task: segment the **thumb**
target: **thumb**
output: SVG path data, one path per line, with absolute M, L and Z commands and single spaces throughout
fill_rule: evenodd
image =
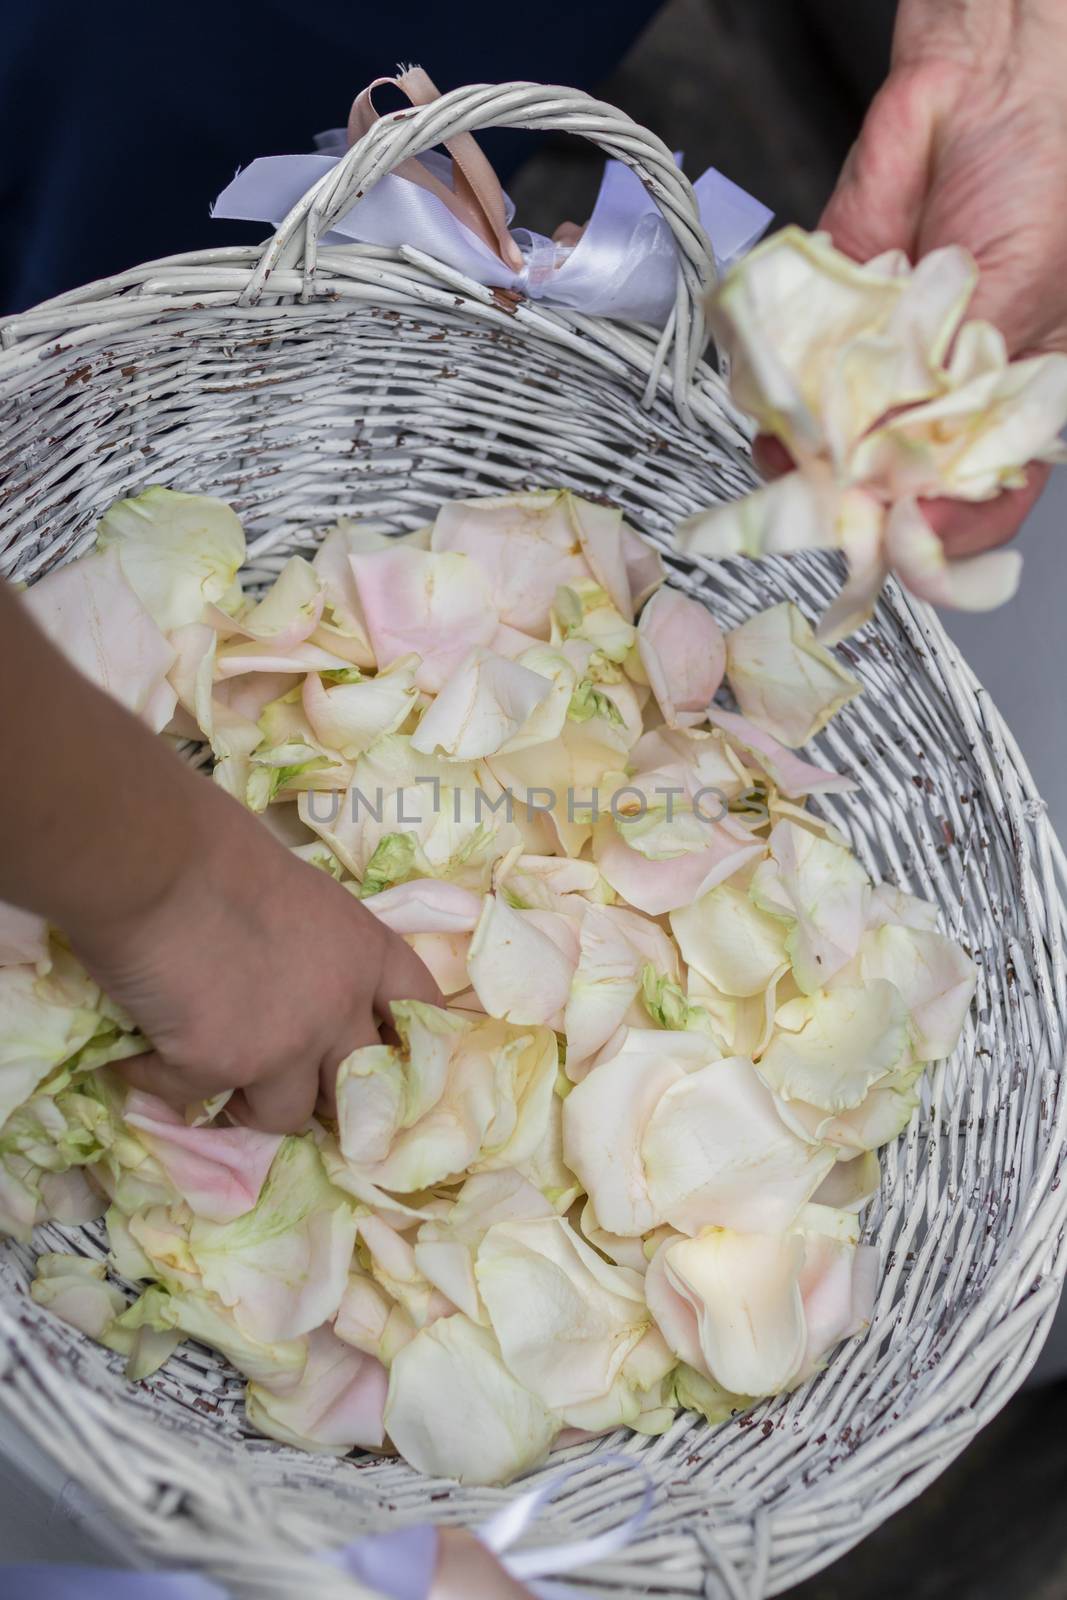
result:
M 374 1010 L 381 1023 L 390 1024 L 392 1019 L 391 1006 L 393 1001 L 416 1000 L 437 1007 L 444 1007 L 445 1001 L 431 973 L 422 961 L 399 935 L 390 934 L 388 949 L 374 997 Z
M 822 215 L 819 227 L 830 232 L 836 247 L 861 263 L 890 249 L 898 248 L 914 255 L 927 186 L 933 130 L 928 106 L 920 104 L 907 83 L 891 78 L 873 101 L 858 138 L 848 156 L 835 189 Z

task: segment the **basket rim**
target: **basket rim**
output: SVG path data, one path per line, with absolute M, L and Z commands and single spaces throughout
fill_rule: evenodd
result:
M 95 280 L 0 320 L 0 398 L 31 381 L 49 361 L 93 353 L 123 332 L 165 329 L 182 318 L 230 314 L 249 323 L 289 317 L 296 326 L 321 310 L 372 305 L 410 315 L 439 311 L 469 316 L 492 329 L 506 328 L 556 343 L 638 389 L 643 409 L 651 409 L 657 400 L 670 402 L 689 429 L 717 429 L 729 442 L 747 451 L 755 432 L 752 422 L 732 401 L 721 373 L 703 355 L 682 378 L 667 357 L 671 320 L 664 332 L 645 324 L 608 319 L 537 300 L 504 296 L 408 246 L 396 249 L 354 243 L 320 248 L 310 288 L 301 269 L 275 267 L 267 290 L 251 305 L 246 301 L 264 246 L 220 246 L 161 257 Z

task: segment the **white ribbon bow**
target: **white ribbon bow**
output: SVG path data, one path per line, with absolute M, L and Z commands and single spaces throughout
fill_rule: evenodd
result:
M 383 177 L 337 221 L 322 241 L 326 244 L 366 243 L 392 248 L 411 246 L 479 282 L 590 314 L 663 326 L 674 306 L 677 264 L 676 248 L 668 226 L 641 181 L 624 163 L 608 160 L 592 215 L 577 243 L 569 247 L 526 229 L 513 229 L 509 235 L 521 254 L 522 267 L 511 266 L 433 190 L 396 173 Z M 216 199 L 212 213 L 216 218 L 264 221 L 277 226 L 306 192 L 336 166 L 345 153 L 346 131 L 338 129 L 317 136 L 317 154 L 261 157 L 242 169 Z M 719 271 L 725 271 L 759 239 L 774 213 L 712 167 L 693 184 L 702 224 L 712 242 Z M 417 158 L 428 178 L 453 191 L 453 162 L 431 151 Z M 515 209 L 505 197 L 507 223 L 511 223 Z

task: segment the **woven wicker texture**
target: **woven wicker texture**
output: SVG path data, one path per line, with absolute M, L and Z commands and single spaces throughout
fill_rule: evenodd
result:
M 743 430 L 710 366 L 690 368 L 703 326 L 695 305 L 711 270 L 688 187 L 661 144 L 617 112 L 570 91 L 513 85 L 457 91 L 424 110 L 388 118 L 296 209 L 267 250 L 220 250 L 151 264 L 13 319 L 0 333 L 0 571 L 27 580 L 90 547 L 96 519 L 113 499 L 158 483 L 225 496 L 246 523 L 253 573 L 265 579 L 342 512 L 394 532 L 421 525 L 446 497 L 560 483 L 611 500 L 668 555 L 672 581 L 707 602 L 725 627 L 786 596 L 813 615 L 839 580 L 829 558 L 717 566 L 669 559 L 676 520 L 751 483 Z M 977 1002 L 956 1055 L 929 1075 L 923 1106 L 906 1135 L 883 1154 L 883 1189 L 867 1220 L 884 1251 L 884 1276 L 873 1327 L 800 1391 L 713 1430 L 686 1414 L 659 1440 L 628 1436 L 572 1451 L 590 1463 L 543 1516 L 535 1536 L 552 1542 L 612 1525 L 632 1482 L 597 1456 L 620 1448 L 645 1462 L 659 1490 L 651 1517 L 626 1553 L 570 1581 L 598 1596 L 756 1596 L 776 1594 L 833 1559 L 931 1480 L 1022 1381 L 1047 1329 L 1063 1270 L 1067 1188 L 1058 1185 L 1067 1103 L 1059 1090 L 1065 1040 L 1063 860 L 1019 754 L 988 699 L 932 616 L 893 591 L 845 653 L 867 689 L 818 741 L 821 757 L 860 780 L 859 793 L 824 803 L 871 872 L 931 899 L 980 965 Z M 129 1386 L 118 1362 L 28 1300 L 34 1251 L 0 1245 L 0 1404 L 102 1505 L 145 1562 L 203 1562 L 242 1596 L 358 1596 L 358 1587 L 314 1561 L 313 1552 L 366 1531 L 427 1519 L 472 1524 L 508 1494 L 431 1482 L 393 1460 L 314 1458 L 248 1436 L 237 1379 L 215 1355 L 188 1344 L 147 1384 Z M 405 251 L 317 248 L 316 238 L 345 202 L 402 158 L 457 130 L 490 123 L 565 128 L 588 135 L 638 168 L 660 203 L 680 246 L 679 307 L 665 337 L 502 298 Z M 38 1246 L 103 1254 L 102 1230 L 47 1227 Z

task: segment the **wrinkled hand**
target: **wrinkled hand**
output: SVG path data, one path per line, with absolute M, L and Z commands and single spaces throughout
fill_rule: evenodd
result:
M 167 893 L 139 913 L 114 922 L 95 916 L 89 929 L 73 936 L 74 949 L 102 988 L 127 1010 L 154 1046 L 154 1052 L 121 1063 L 119 1070 L 135 1085 L 180 1105 L 235 1088 L 243 1092 L 231 1104 L 237 1115 L 269 1131 L 292 1132 L 304 1125 L 320 1098 L 331 1106 L 337 1065 L 354 1048 L 379 1041 L 378 1026 L 389 1023 L 391 1001 L 411 998 L 442 1004 L 436 985 L 411 949 L 325 873 L 293 856 L 257 821 L 204 779 L 194 837 L 198 841 Z
M 1011 356 L 1067 350 L 1067 217 L 1061 200 L 1067 191 L 1067 8 L 1052 0 L 900 0 L 891 74 L 873 103 L 822 220 L 838 247 L 862 262 L 893 246 L 904 249 L 914 261 L 936 247 L 954 243 L 966 246 L 976 258 L 982 275 L 968 315 L 993 322 L 1005 335 Z M 1050 469 L 1034 465 L 1027 486 L 976 506 L 946 501 L 928 503 L 925 512 L 952 556 L 973 554 L 1010 540 L 1044 488 Z

